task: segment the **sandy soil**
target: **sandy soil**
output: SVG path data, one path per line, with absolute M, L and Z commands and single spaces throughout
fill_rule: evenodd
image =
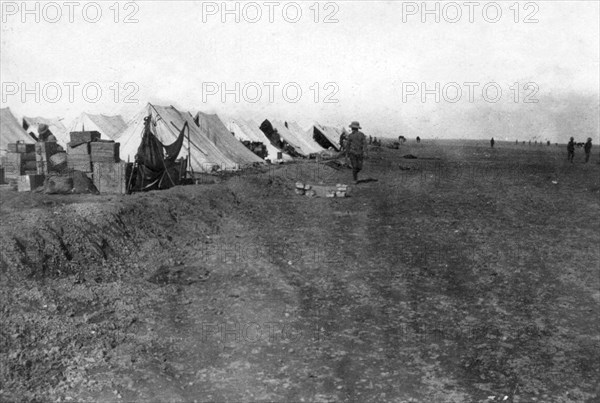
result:
M 567 164 L 563 147 L 498 145 L 425 142 L 401 146 L 399 150 L 371 148 L 359 185 L 352 185 L 348 199 L 308 198 L 294 194 L 294 183 L 325 184 L 350 183 L 351 172 L 312 161 L 248 171 L 241 174 L 207 178 L 204 184 L 129 196 L 52 196 L 2 190 L 0 209 L 0 399 L 4 401 L 41 401 L 190 402 L 194 401 L 527 402 L 595 402 L 600 400 L 600 273 L 600 165 L 594 162 Z

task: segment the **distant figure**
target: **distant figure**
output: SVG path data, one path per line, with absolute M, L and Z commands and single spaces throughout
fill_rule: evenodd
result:
M 340 136 L 339 141 L 340 147 L 343 151 L 345 148 L 346 143 L 347 141 L 348 135 L 344 130 Z
M 571 137 L 569 142 L 567 146 L 568 156 L 568 161 L 572 163 L 573 163 L 575 147 L 574 139 L 575 138 Z
M 587 141 L 584 146 L 585 156 L 585 162 L 586 164 L 589 160 L 591 152 L 592 144 L 592 138 L 588 138 Z
M 518 145 L 518 138 L 515 142 L 516 145 Z
M 347 144 L 348 139 L 348 135 L 345 130 L 344 130 L 340 136 L 340 148 L 341 152 L 344 157 L 344 160 L 347 165 L 348 163 Z
M 529 147 L 531 144 L 531 140 L 529 140 Z
M 549 145 L 550 147 L 551 143 L 548 139 L 547 144 L 548 147 Z
M 358 174 L 362 169 L 364 156 L 367 148 L 366 136 L 360 131 L 361 128 L 359 122 L 353 121 L 349 126 L 352 130 L 348 137 L 348 142 L 347 146 L 348 154 L 352 168 L 353 174 L 353 180 L 356 185 L 358 182 Z
M 416 137 L 416 142 L 419 143 L 420 143 L 421 140 L 419 136 Z
M 495 141 L 494 138 L 491 138 L 490 142 L 491 148 L 494 148 Z
M 403 136 L 399 136 L 398 139 L 399 143 L 404 143 L 406 142 L 406 138 Z
M 371 135 L 369 135 L 369 144 L 372 144 L 373 143 L 373 139 Z

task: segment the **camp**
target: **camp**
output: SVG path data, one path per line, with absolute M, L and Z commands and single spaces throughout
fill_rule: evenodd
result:
M 96 131 L 100 133 L 102 139 L 109 140 L 116 140 L 121 133 L 127 126 L 125 120 L 119 115 L 110 116 L 108 115 L 96 115 L 85 113 L 83 113 L 74 120 L 70 126 L 69 132 L 80 131 Z
M 167 107 L 155 105 L 149 103 L 128 122 L 127 127 L 118 138 L 121 143 L 121 159 L 134 162 L 144 133 L 144 119 L 150 115 L 152 123 L 151 128 L 160 143 L 166 146 L 176 142 L 185 123 L 188 123 L 188 131 L 180 152 L 180 157 L 189 157 L 188 171 L 197 172 L 212 172 L 222 170 L 237 170 L 241 168 L 241 162 L 236 162 L 227 156 L 209 139 L 195 122 L 191 114 L 178 111 L 174 106 Z
M 35 140 L 19 125 L 18 121 L 12 113 L 10 108 L 0 108 L 0 155 L 4 155 L 7 151 L 7 147 L 9 143 L 23 142 L 29 144 L 35 143 Z
M 39 133 L 38 129 L 40 125 L 45 124 L 56 138 L 57 142 L 62 146 L 65 147 L 69 141 L 69 131 L 62 122 L 62 119 L 58 118 L 30 117 L 23 117 L 23 128 L 31 135 L 38 137 Z

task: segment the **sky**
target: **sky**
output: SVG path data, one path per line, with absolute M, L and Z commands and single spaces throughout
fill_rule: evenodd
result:
M 599 1 L 480 2 L 470 7 L 468 2 L 339 1 L 333 2 L 224 2 L 165 1 L 109 2 L 27 2 L 3 1 L 0 50 L 1 107 L 9 107 L 18 116 L 60 117 L 67 123 L 82 112 L 132 115 L 148 102 L 260 121 L 265 119 L 296 120 L 306 127 L 314 121 L 344 127 L 358 119 L 367 134 L 392 137 L 399 136 L 488 138 L 491 133 L 504 139 L 523 138 L 556 139 L 566 136 L 570 130 L 598 139 L 600 19 Z

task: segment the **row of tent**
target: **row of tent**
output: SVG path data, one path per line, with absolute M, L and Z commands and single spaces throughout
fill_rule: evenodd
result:
M 339 137 L 344 130 L 316 123 L 306 130 L 302 129 L 297 123 L 274 120 L 266 120 L 259 124 L 254 121 L 237 118 L 222 118 L 215 114 L 182 112 L 171 106 L 157 106 L 149 103 L 127 122 L 120 116 L 95 115 L 83 113 L 67 128 L 60 120 L 37 117 L 23 117 L 21 125 L 9 108 L 1 108 L 0 154 L 5 154 L 8 144 L 18 142 L 32 143 L 36 141 L 38 127 L 44 123 L 56 137 L 59 144 L 65 147 L 69 141 L 69 133 L 73 131 L 97 131 L 101 133 L 102 139 L 119 141 L 121 159 L 125 161 L 134 161 L 146 129 L 145 120 L 150 119 L 151 132 L 163 146 L 167 147 L 177 141 L 185 127 L 187 132 L 179 153 L 181 157 L 189 158 L 189 169 L 195 172 L 212 172 L 216 170 L 235 170 L 258 163 L 281 161 L 289 161 L 294 157 L 309 157 L 329 150 L 340 151 Z M 263 144 L 266 148 L 267 154 L 264 160 L 244 146 L 243 141 Z

